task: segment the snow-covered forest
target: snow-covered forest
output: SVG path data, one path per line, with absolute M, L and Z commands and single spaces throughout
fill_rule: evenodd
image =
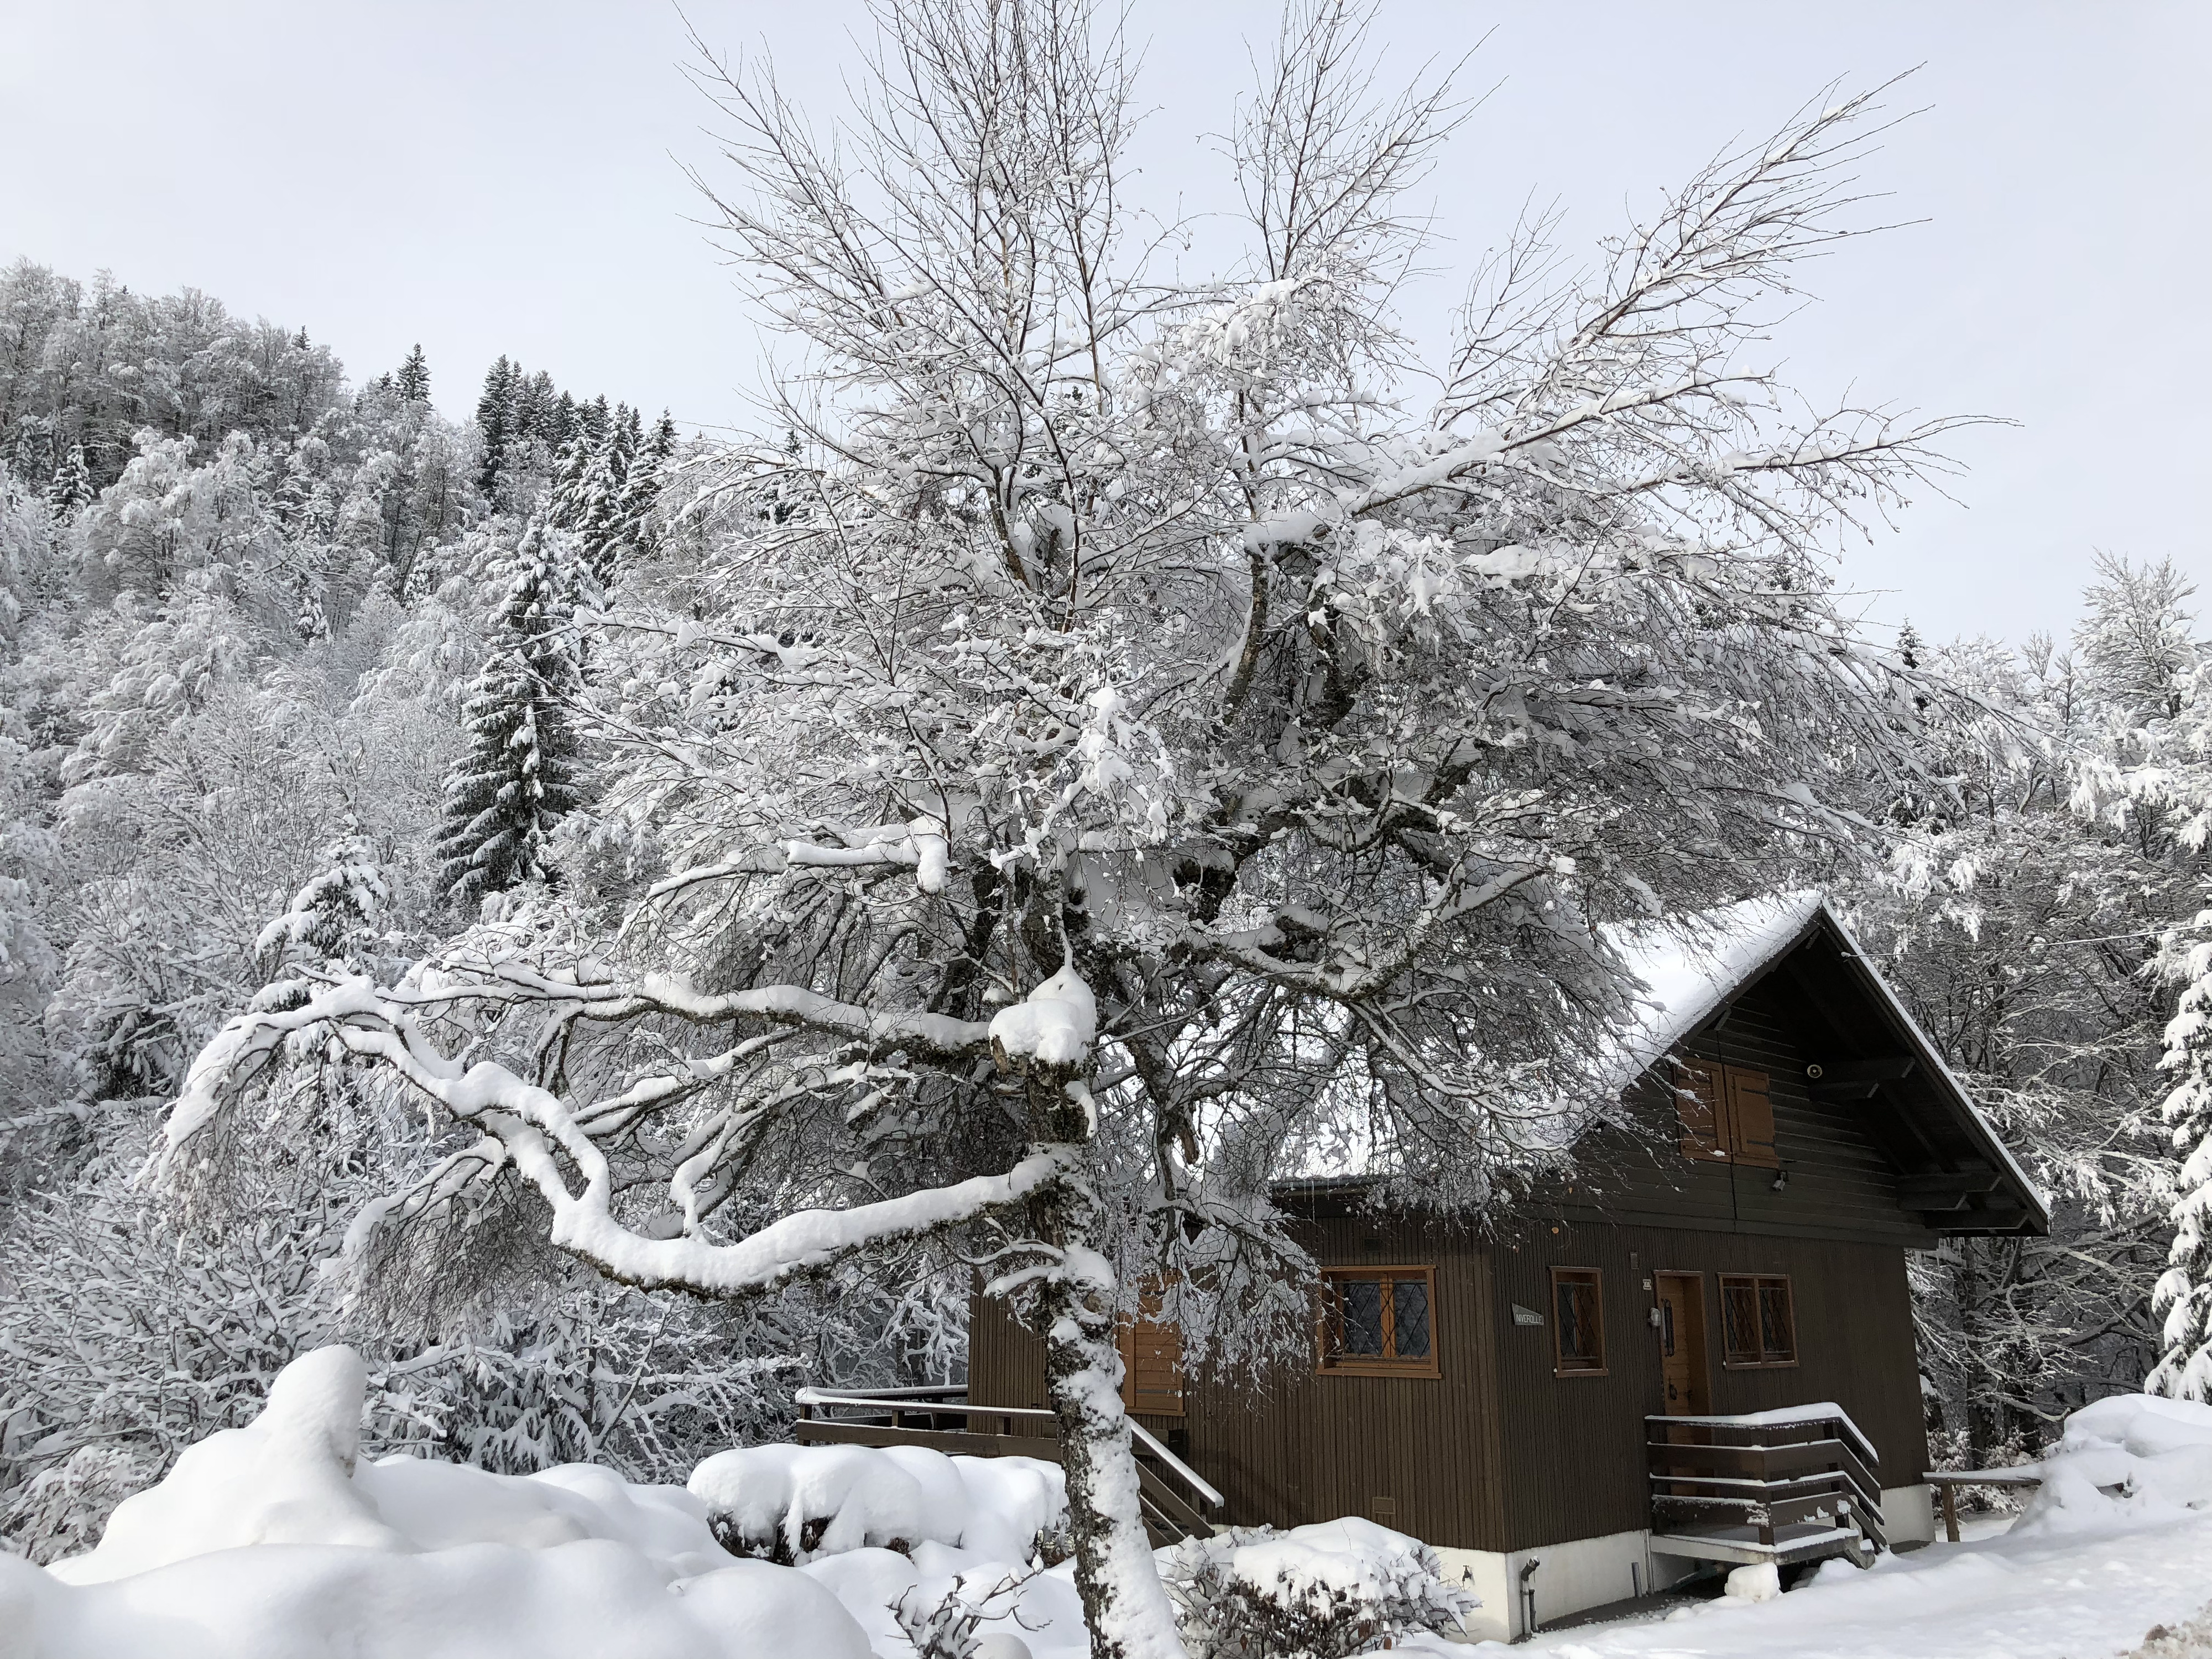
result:
M 1638 994 L 1604 929 L 1790 887 L 1825 887 L 2052 1203 L 2050 1237 L 1952 1240 L 1914 1268 L 1923 1391 L 1939 1455 L 1966 1468 L 2021 1459 L 2090 1401 L 2144 1389 L 2212 1399 L 2212 647 L 2191 585 L 2158 549 L 2108 556 L 2027 641 L 1877 636 L 1842 581 L 1852 542 L 1946 479 L 1952 422 L 1784 385 L 1771 372 L 1804 261 L 1875 223 L 1859 185 L 1887 118 L 1880 94 L 1832 93 L 1681 185 L 1657 217 L 1584 254 L 1525 222 L 1477 270 L 1449 359 L 1425 362 L 1392 307 L 1408 266 L 1444 259 L 1412 196 L 1468 107 L 1448 78 L 1379 91 L 1358 17 L 1296 7 L 1235 111 L 1225 155 L 1249 216 L 1235 259 L 1201 278 L 1120 167 L 1142 98 L 1133 56 L 1082 5 L 932 3 L 892 9 L 838 140 L 762 72 L 701 58 L 725 153 L 699 179 L 751 307 L 786 343 L 790 368 L 754 440 L 688 434 L 620 386 L 562 386 L 519 362 L 341 364 L 304 318 L 246 321 L 211 296 L 18 262 L 0 282 L 0 1539 L 37 1562 L 79 1553 L 189 1445 L 252 1419 L 288 1362 L 337 1340 L 365 1357 L 369 1452 L 411 1448 L 509 1474 L 592 1462 L 643 1483 L 787 1433 L 801 1384 L 912 1385 L 957 1376 L 975 1285 L 1046 1334 L 1084 1614 L 1127 1655 L 1176 1652 L 1128 1484 L 1113 1325 L 1157 1285 L 1194 1363 L 1250 1367 L 1303 1340 L 1312 1267 L 1268 1201 L 1272 1179 L 1356 1167 L 1479 1224 L 1569 1158 L 1606 1033 Z
M 191 1059 L 232 1014 L 337 970 L 395 979 L 480 920 L 483 896 L 542 904 L 557 864 L 594 856 L 558 829 L 586 800 L 594 755 L 564 708 L 531 678 L 583 658 L 577 610 L 600 603 L 599 574 L 665 554 L 651 507 L 683 457 L 671 424 L 501 362 L 484 374 L 472 420 L 441 417 L 421 356 L 354 383 L 305 331 L 242 321 L 198 293 L 155 299 L 21 263 L 0 277 L 8 341 L 0 380 L 0 495 L 6 576 L 5 1241 L 0 1302 L 7 1536 L 37 1555 L 56 1553 L 208 1430 L 250 1417 L 278 1367 L 366 1316 L 328 1268 L 362 1203 L 417 1173 L 439 1131 L 331 1076 L 302 1075 L 280 1106 L 297 1135 L 276 1155 L 240 1164 L 198 1210 L 134 1177 Z M 380 1291 L 380 1433 L 507 1470 L 595 1456 L 640 1474 L 777 1429 L 795 1382 L 941 1376 L 951 1308 L 933 1286 L 874 1304 L 857 1283 L 742 1312 L 654 1304 L 514 1239 L 515 1260 L 477 1275 Z M 501 806 L 483 757 L 538 778 L 535 805 Z

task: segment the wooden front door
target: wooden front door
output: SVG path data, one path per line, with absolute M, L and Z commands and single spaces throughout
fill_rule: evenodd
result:
M 1698 1274 L 1660 1273 L 1654 1276 L 1661 1314 L 1660 1332 L 1663 1387 L 1663 1412 L 1673 1415 L 1706 1414 L 1710 1408 L 1702 1280 Z

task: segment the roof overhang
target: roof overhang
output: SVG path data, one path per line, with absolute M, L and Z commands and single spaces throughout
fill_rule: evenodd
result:
M 1808 1073 L 1805 1085 L 1816 1098 L 1859 1105 L 1857 1115 L 1898 1170 L 1902 1207 L 1944 1236 L 2044 1235 L 2049 1229 L 2049 1208 L 2040 1191 L 1985 1119 L 1966 1088 L 1823 896 L 1809 890 L 1748 902 L 1674 926 L 1616 933 L 1613 941 L 1647 986 L 1638 1021 L 1623 1033 L 1615 1078 L 1624 1090 L 1694 1038 L 1723 1021 L 1736 1000 L 1777 973 L 1792 979 L 1812 1018 L 1829 1028 L 1817 1079 Z M 1299 1177 L 1273 1184 L 1277 1201 L 1300 1211 L 1356 1211 L 1381 1182 L 1373 1176 Z
M 1810 895 L 1801 920 L 1760 939 L 1758 949 L 1737 957 L 1710 1007 L 1669 1036 L 1670 1049 L 1717 1024 L 1748 989 L 1778 973 L 1791 976 L 1815 1017 L 1831 1027 L 1836 1047 L 1806 1086 L 1818 1099 L 1863 1103 L 1863 1117 L 1899 1170 L 1904 1208 L 1917 1212 L 1931 1230 L 1948 1236 L 2045 1234 L 2049 1226 L 2049 1208 L 2039 1188 L 1976 1106 L 1969 1092 L 1826 898 Z

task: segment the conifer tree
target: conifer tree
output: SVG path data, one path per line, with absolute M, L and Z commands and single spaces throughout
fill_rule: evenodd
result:
M 56 520 L 64 520 L 91 502 L 95 495 L 82 445 L 73 443 L 54 473 L 46 492 L 49 509 Z
M 580 429 L 560 447 L 547 506 L 551 522 L 561 528 L 574 530 L 580 520 L 581 505 L 585 496 L 586 477 L 593 461 L 593 445 Z
M 520 435 L 514 429 L 516 383 L 520 378 L 520 369 L 503 354 L 489 370 L 475 414 L 483 448 L 476 483 L 479 492 L 489 500 L 496 500 L 509 449 Z
M 2168 968 L 2186 984 L 2173 1018 L 2166 1030 L 2166 1066 L 2179 1076 L 2162 1109 L 2176 1152 L 2183 1158 L 2170 1216 L 2176 1230 L 2166 1270 L 2154 1291 L 2154 1311 L 2164 1316 L 2165 1356 L 2146 1382 L 2146 1392 L 2212 1402 L 2212 908 L 2196 917 L 2196 942 L 2169 954 Z
M 369 970 L 369 958 L 380 941 L 377 930 L 392 896 L 374 845 L 349 816 L 344 834 L 323 849 L 320 870 L 296 894 L 288 909 L 266 925 L 257 939 L 254 954 L 272 981 L 254 1000 L 258 1007 L 289 1007 L 304 1001 L 313 987 L 301 969 L 360 973 Z
M 17 478 L 27 483 L 38 478 L 51 477 L 57 464 L 52 455 L 57 441 L 50 422 L 35 416 L 23 420 L 17 428 L 13 469 Z
M 418 342 L 413 347 L 398 372 L 396 385 L 400 397 L 410 403 L 427 402 L 429 393 L 430 376 L 422 347 Z
M 638 415 L 631 411 L 632 453 L 620 486 L 617 512 L 624 554 L 651 550 L 654 542 L 651 514 L 661 488 L 664 473 L 673 455 L 677 434 L 672 417 L 665 410 L 649 436 L 643 434 Z
M 518 373 L 516 386 L 519 410 L 519 428 L 525 435 L 553 447 L 560 441 L 560 395 L 549 374 L 542 370 L 526 379 Z
M 563 391 L 554 404 L 550 429 L 546 434 L 547 441 L 557 454 L 574 441 L 579 432 L 580 420 L 578 406 L 573 395 Z
M 509 582 L 496 619 L 491 653 L 471 686 L 463 713 L 471 747 L 447 778 L 440 843 L 440 886 L 460 904 L 547 875 L 544 850 L 556 823 L 577 804 L 577 743 L 569 708 L 581 682 L 574 632 L 574 582 L 566 537 L 534 518 L 505 568 Z
M 551 522 L 576 535 L 582 564 L 594 586 L 601 594 L 611 589 L 631 533 L 628 484 L 633 470 L 634 413 L 626 426 L 622 410 L 601 422 L 603 436 L 592 436 L 588 417 L 565 450 L 552 491 Z M 605 413 L 604 398 L 598 406 Z

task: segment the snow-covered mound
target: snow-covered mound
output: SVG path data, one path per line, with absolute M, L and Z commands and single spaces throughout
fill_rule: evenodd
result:
M 1164 1576 L 1188 1646 L 1199 1653 L 1299 1650 L 1345 1652 L 1379 1648 L 1428 1650 L 1463 1635 L 1465 1617 L 1481 1604 L 1468 1589 L 1445 1580 L 1437 1553 L 1420 1540 L 1356 1516 L 1278 1531 L 1268 1528 L 1236 1528 L 1162 1553 Z
M 95 1550 L 45 1570 L 0 1555 L 0 1659 L 109 1659 L 125 1652 L 189 1659 L 588 1659 L 615 1653 L 649 1653 L 674 1659 L 780 1659 L 794 1653 L 868 1659 L 868 1640 L 830 1589 L 801 1571 L 732 1558 L 714 1541 L 704 1504 L 679 1487 L 631 1486 L 605 1470 L 573 1467 L 519 1478 L 405 1457 L 358 1462 L 362 1366 L 350 1349 L 326 1348 L 298 1359 L 280 1376 L 255 1424 L 220 1432 L 187 1451 L 161 1484 L 120 1505 Z
M 870 1547 L 904 1553 L 924 1540 L 964 1549 L 1003 1562 L 1025 1564 L 1066 1524 L 1065 1480 L 1060 1466 L 1040 1459 L 954 1457 L 922 1447 L 798 1446 L 777 1444 L 726 1451 L 701 1462 L 688 1482 L 690 1493 L 704 1503 L 716 1537 L 732 1553 L 797 1564 Z
M 357 1439 L 365 1374 L 352 1350 L 333 1346 L 301 1358 L 279 1376 L 258 1419 L 191 1447 L 161 1483 L 119 1505 L 96 1548 L 45 1569 L 0 1554 L 0 1659 L 590 1659 L 635 1654 L 679 1659 L 914 1659 L 916 1632 L 930 1632 L 931 1651 L 966 1651 L 974 1659 L 1084 1659 L 1088 1640 L 1069 1562 L 1041 1568 L 1066 1526 L 1064 1480 L 1057 1465 L 1036 1460 L 949 1458 L 922 1449 L 763 1447 L 719 1455 L 698 1467 L 689 1487 L 630 1485 L 605 1469 L 577 1465 L 516 1477 L 403 1455 L 363 1462 Z M 1469 1600 L 1443 1584 L 1425 1546 L 1363 1521 L 1347 1520 L 1283 1533 L 1242 1532 L 1160 1555 L 1169 1576 L 1211 1562 L 1245 1584 L 1356 1604 L 1360 1620 L 1417 1632 Z M 737 1558 L 717 1534 L 744 1549 L 801 1565 Z
M 2178 1517 L 2191 1511 L 2212 1512 L 2212 1406 L 2136 1395 L 2109 1397 L 2070 1414 L 2060 1443 L 2041 1462 L 2043 1483 L 2012 1530 L 2023 1534 Z
M 1342 1593 L 1366 1603 L 1429 1599 L 1450 1607 L 1455 1618 L 1480 1604 L 1477 1598 L 1444 1585 L 1435 1553 L 1416 1539 L 1359 1517 L 1346 1517 L 1276 1532 L 1264 1528 L 1240 1529 L 1218 1540 L 1183 1547 L 1219 1554 L 1231 1574 L 1249 1584 Z

